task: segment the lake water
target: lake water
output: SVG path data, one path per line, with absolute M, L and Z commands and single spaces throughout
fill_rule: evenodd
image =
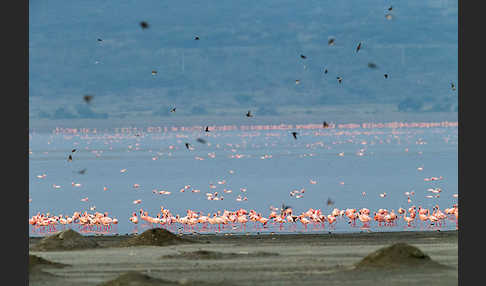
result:
M 44 213 L 72 215 L 74 211 L 88 211 L 92 208 L 116 218 L 120 221 L 110 232 L 122 234 L 141 231 L 151 226 L 139 224 L 134 226 L 129 220 L 131 214 L 142 208 L 152 216 L 156 216 L 162 205 L 174 214 L 185 215 L 187 209 L 209 213 L 221 210 L 253 209 L 267 217 L 271 206 L 279 208 L 283 203 L 292 207 L 297 215 L 311 208 L 321 209 L 326 216 L 335 208 L 368 208 L 373 212 L 380 208 L 397 211 L 399 207 L 422 206 L 430 209 L 437 204 L 443 209 L 457 203 L 458 183 L 458 135 L 457 122 L 429 122 L 420 124 L 404 123 L 365 125 L 361 124 L 333 125 L 325 130 L 319 124 L 282 126 L 210 126 L 210 132 L 204 132 L 203 127 L 119 129 L 102 131 L 91 129 L 66 129 L 43 133 L 31 132 L 29 138 L 29 215 Z M 401 218 L 395 227 L 379 227 L 375 221 L 371 223 L 371 231 L 430 229 L 417 223 L 415 228 L 408 228 Z M 333 227 L 334 232 L 360 231 L 361 221 L 354 228 L 341 217 Z M 245 231 L 280 231 L 279 226 L 270 224 L 267 229 L 255 229 L 252 223 L 248 223 Z M 316 229 L 298 224 L 297 231 L 329 231 L 329 225 Z M 442 229 L 456 229 L 456 222 L 447 220 Z M 224 200 L 208 200 L 206 193 L 215 193 Z M 43 231 L 30 225 L 31 235 L 42 235 Z M 429 191 L 430 187 L 442 189 L 439 197 Z M 305 189 L 305 193 L 291 196 L 291 191 Z M 239 232 L 243 230 L 236 226 L 223 231 Z M 409 203 L 404 192 L 415 192 Z M 424 178 L 441 177 L 439 181 L 425 181 Z M 284 224 L 281 231 L 289 232 L 289 226 Z M 171 195 L 159 194 L 161 190 L 170 191 Z M 293 138 L 291 131 L 298 131 L 297 139 Z M 207 143 L 199 143 L 196 138 L 203 138 Z M 335 203 L 328 206 L 326 202 L 329 198 Z M 187 185 L 191 186 L 183 192 L 179 191 Z M 73 158 L 72 162 L 67 161 L 69 153 Z M 186 148 L 185 142 L 190 143 L 191 150 Z M 134 200 L 141 200 L 141 204 L 133 204 Z M 237 201 L 238 196 L 247 200 Z M 85 168 L 85 174 L 77 173 Z

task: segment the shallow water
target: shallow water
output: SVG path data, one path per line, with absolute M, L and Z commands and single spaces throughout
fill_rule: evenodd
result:
M 380 208 L 392 209 L 407 208 L 412 205 L 430 208 L 438 204 L 442 210 L 458 202 L 453 195 L 458 193 L 458 132 L 456 124 L 441 124 L 410 127 L 346 125 L 325 129 L 311 125 L 263 130 L 255 130 L 242 126 L 213 128 L 209 134 L 197 128 L 179 128 L 175 131 L 149 128 L 99 131 L 87 130 L 54 130 L 50 133 L 31 132 L 29 138 L 29 195 L 32 200 L 29 204 L 29 215 L 44 213 L 72 215 L 73 211 L 89 211 L 94 205 L 99 212 L 105 212 L 121 221 L 109 232 L 122 234 L 143 230 L 151 226 L 133 225 L 129 220 L 130 214 L 142 208 L 152 216 L 156 216 L 162 206 L 181 216 L 189 209 L 207 214 L 220 210 L 253 209 L 267 217 L 271 206 L 279 208 L 283 202 L 292 207 L 297 215 L 311 208 L 320 208 L 326 216 L 335 207 L 340 209 L 368 207 L 372 212 Z M 287 225 L 269 225 L 265 230 L 248 222 L 245 232 L 294 231 Z M 377 231 L 430 229 L 418 223 L 415 228 L 407 228 L 401 219 L 395 227 L 380 227 L 372 221 L 370 230 Z M 335 232 L 362 231 L 360 221 L 353 227 L 341 218 L 331 230 Z M 308 225 L 306 230 L 299 222 L 295 231 L 329 231 L 329 225 L 322 227 Z M 440 197 L 427 198 L 429 188 L 441 188 Z M 217 192 L 223 200 L 206 200 L 208 192 Z M 222 231 L 243 232 L 239 225 L 228 226 Z M 290 191 L 306 189 L 301 198 L 291 196 Z M 457 228 L 455 221 L 447 221 L 442 230 Z M 30 226 L 31 235 L 43 235 L 42 229 Z M 441 176 L 443 180 L 424 182 L 424 178 Z M 153 190 L 171 191 L 170 195 L 153 194 Z M 76 149 L 72 162 L 66 161 L 72 149 Z M 415 191 L 410 204 L 404 194 Z M 204 138 L 208 144 L 199 143 L 196 138 Z M 188 151 L 184 142 L 189 142 L 193 149 Z M 328 197 L 334 201 L 334 205 L 327 206 Z M 297 141 L 290 133 L 298 130 Z M 238 194 L 247 201 L 237 201 Z M 180 193 L 186 184 L 192 186 Z M 141 204 L 133 204 L 133 200 L 141 200 Z M 170 226 L 176 232 L 180 226 Z M 84 175 L 77 172 L 86 168 Z M 214 184 L 217 188 L 211 189 L 209 184 Z M 200 225 L 197 231 L 205 231 Z M 233 191 L 225 194 L 224 189 Z M 195 188 L 201 192 L 192 193 Z M 87 203 L 80 200 L 87 197 Z M 44 174 L 44 178 L 36 177 Z

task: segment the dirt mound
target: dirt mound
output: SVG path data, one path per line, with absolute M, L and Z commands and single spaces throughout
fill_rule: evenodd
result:
M 162 279 L 154 278 L 139 272 L 134 271 L 130 271 L 122 274 L 115 279 L 100 284 L 97 286 L 147 286 L 164 285 L 162 286 L 171 285 L 175 285 L 198 286 L 214 286 L 231 285 L 227 283 L 209 283 L 201 281 L 193 281 L 186 279 L 182 279 L 178 281 L 171 281 Z
M 164 285 L 179 285 L 178 283 L 166 280 L 159 279 L 150 277 L 150 276 L 134 271 L 130 271 L 122 274 L 115 279 L 99 284 L 99 286 L 141 286 Z
M 69 230 L 62 231 L 52 235 L 44 238 L 34 245 L 32 246 L 31 250 L 36 251 L 52 251 L 71 250 L 86 249 L 99 247 L 99 245 L 93 240 L 87 237 L 85 237 L 75 231 L 71 229 L 67 229 Z
M 69 265 L 54 262 L 50 261 L 38 256 L 34 255 L 29 255 L 29 270 L 36 268 L 45 267 L 61 268 L 67 266 Z
M 120 243 L 119 247 L 120 246 L 126 247 L 127 246 L 139 246 L 143 245 L 158 246 L 165 246 L 179 244 L 188 243 L 192 243 L 193 241 L 179 237 L 168 231 L 164 229 L 160 228 L 154 228 L 145 231 L 143 233 Z
M 183 252 L 173 255 L 165 255 L 160 258 L 173 259 L 228 259 L 246 257 L 258 257 L 275 256 L 279 255 L 278 253 L 260 252 L 249 253 L 245 252 L 235 253 L 228 253 L 212 251 L 204 250 L 197 250 L 199 251 L 187 252 Z
M 360 262 L 355 265 L 357 269 L 364 268 L 373 268 L 390 269 L 402 267 L 447 267 L 434 261 L 427 255 L 418 248 L 405 243 L 398 243 L 390 246 L 381 248 L 365 257 Z

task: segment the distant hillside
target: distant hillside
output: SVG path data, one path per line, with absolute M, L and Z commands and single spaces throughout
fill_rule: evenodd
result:
M 29 66 L 30 118 L 120 118 L 144 115 L 167 116 L 169 106 L 178 106 L 189 114 L 210 115 L 219 109 L 257 108 L 272 115 L 292 107 L 364 103 L 395 104 L 400 111 L 457 111 L 457 91 L 451 91 L 451 81 L 457 85 L 458 61 L 458 19 L 457 1 L 448 0 L 408 1 L 379 0 L 361 1 L 346 0 L 338 1 L 320 0 L 292 1 L 288 0 L 206 1 L 137 1 L 131 0 L 109 1 L 59 1 L 31 1 L 29 15 Z M 96 95 L 89 107 L 81 99 L 87 93 Z M 146 20 L 150 26 L 144 30 L 138 24 Z M 328 46 L 329 37 L 335 37 L 335 46 Z M 368 62 L 376 63 L 377 69 L 368 68 Z M 357 42 L 362 42 L 362 49 L 356 53 Z M 336 76 L 341 76 L 344 80 L 339 85 Z M 393 18 L 389 20 L 384 16 L 389 13 Z M 308 58 L 300 59 L 301 53 Z

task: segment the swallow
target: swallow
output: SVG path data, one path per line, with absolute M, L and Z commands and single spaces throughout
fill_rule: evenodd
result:
M 360 42 L 357 47 L 356 52 L 357 52 L 361 49 L 362 43 Z
M 92 95 L 85 95 L 84 94 L 83 99 L 88 105 L 90 103 L 94 96 Z
M 296 138 L 297 140 L 297 135 L 298 133 L 294 131 L 293 133 L 292 131 L 292 134 L 295 140 Z
M 141 29 L 146 29 L 150 26 L 149 25 L 147 22 L 143 21 L 139 23 L 141 24 L 139 25 L 143 28 Z
M 250 109 L 246 114 L 247 117 L 253 117 L 253 114 L 252 116 Z

